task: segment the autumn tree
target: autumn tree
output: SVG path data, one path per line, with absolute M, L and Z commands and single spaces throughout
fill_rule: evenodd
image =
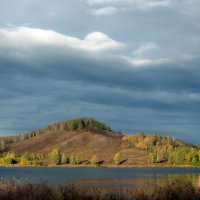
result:
M 92 156 L 92 158 L 90 159 L 90 163 L 93 165 L 98 165 L 99 162 L 97 156 L 96 155 Z
M 70 153 L 70 157 L 69 160 L 70 164 L 75 165 L 76 163 L 76 156 L 73 152 L 71 155 Z
M 118 165 L 120 165 L 121 161 L 121 154 L 119 152 L 115 154 L 113 159 L 115 164 Z
M 51 163 L 57 165 L 61 163 L 61 154 L 59 150 L 58 149 L 54 149 L 51 153 Z
M 61 156 L 61 163 L 63 164 L 67 164 L 68 163 L 68 159 L 65 153 L 62 153 Z

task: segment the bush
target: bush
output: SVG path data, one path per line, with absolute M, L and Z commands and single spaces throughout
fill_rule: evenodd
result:
M 4 163 L 7 164 L 16 164 L 17 163 L 15 159 L 8 157 L 9 158 L 5 158 Z
M 37 160 L 32 160 L 31 163 L 31 165 L 36 166 L 41 166 L 42 164 L 43 163 Z
M 96 155 L 95 155 L 90 159 L 90 163 L 93 165 L 98 165 L 99 163 L 98 159 Z
M 15 154 L 13 153 L 9 153 L 5 156 L 4 160 L 4 164 L 16 164 L 17 162 L 16 157 L 15 159 Z
M 152 164 L 155 163 L 156 163 L 156 157 L 153 153 L 149 153 L 148 158 L 148 163 Z
M 166 184 L 165 186 L 161 186 L 161 187 L 155 189 L 153 193 L 154 199 L 172 200 L 179 200 L 188 199 L 186 200 L 193 199 L 198 199 L 196 198 L 195 197 L 195 188 L 191 182 L 187 181 L 176 180 L 171 184 Z
M 133 188 L 119 188 L 89 187 L 78 187 L 74 185 L 58 185 L 38 184 L 34 184 L 14 179 L 15 180 L 1 180 L 0 183 L 1 192 L 0 193 L 0 199 L 5 200 L 52 200 L 62 200 L 66 199 L 87 200 L 122 200 L 122 199 L 126 200 L 130 199 L 137 200 L 200 200 L 200 193 L 198 189 L 193 186 L 190 182 L 185 182 L 177 181 L 171 184 L 166 185 L 150 190 L 147 188 L 131 189 Z
M 121 154 L 120 153 L 116 153 L 114 156 L 114 162 L 116 165 L 120 165 L 121 161 Z
M 26 158 L 22 157 L 20 163 L 20 164 L 25 166 L 30 164 L 28 160 Z

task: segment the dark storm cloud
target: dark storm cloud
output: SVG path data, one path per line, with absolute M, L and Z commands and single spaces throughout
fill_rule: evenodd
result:
M 198 135 L 200 128 L 198 120 L 200 116 L 199 104 L 200 100 L 200 35 L 200 27 L 197 22 L 200 18 L 199 12 L 197 12 L 198 0 L 192 3 L 188 0 L 181 1 L 140 1 L 126 0 L 121 4 L 119 0 L 55 1 L 26 1 L 20 0 L 16 6 L 10 7 L 11 1 L 4 2 L 0 9 L 1 13 L 0 24 L 0 105 L 1 111 L 0 115 L 1 123 L 0 128 L 1 134 L 12 134 L 28 131 L 52 123 L 78 117 L 90 116 L 106 122 L 116 130 L 128 132 L 144 131 L 148 132 L 160 132 L 174 135 L 183 139 L 199 143 Z M 6 23 L 10 27 L 5 27 Z

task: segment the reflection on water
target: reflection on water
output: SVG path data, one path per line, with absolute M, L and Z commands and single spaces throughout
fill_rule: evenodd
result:
M 161 186 L 165 184 L 170 184 L 176 180 L 183 180 L 183 181 L 187 180 L 191 182 L 196 186 L 200 187 L 200 175 L 196 174 L 144 174 L 140 174 L 140 178 L 126 179 L 107 179 L 87 180 L 79 180 L 73 181 L 73 183 L 82 187 L 94 186 L 95 187 L 104 187 L 108 188 L 109 187 L 116 188 L 120 187 L 127 188 L 140 188 L 140 187 L 144 188 L 148 188 L 152 187 Z
M 197 179 L 197 185 L 200 189 L 200 174 Z
M 200 168 L 66 168 L 34 167 L 6 168 L 0 167 L 0 178 L 4 178 L 8 179 L 14 177 L 22 180 L 26 180 L 34 183 L 38 183 L 45 182 L 51 184 L 57 184 L 74 183 L 84 187 L 85 186 L 112 187 L 140 187 L 159 186 L 165 183 L 170 183 L 177 179 L 187 180 L 191 181 L 195 185 L 200 186 Z

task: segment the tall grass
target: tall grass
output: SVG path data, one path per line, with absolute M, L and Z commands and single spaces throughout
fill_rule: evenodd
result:
M 200 200 L 200 190 L 194 187 L 191 182 L 185 181 L 176 181 L 171 184 L 167 184 L 163 186 L 150 190 L 140 189 L 127 189 L 123 188 L 115 189 L 110 189 L 91 187 L 84 188 L 73 185 L 57 185 L 59 186 L 44 184 L 34 184 L 20 181 L 14 179 L 10 180 L 4 180 L 0 181 L 0 200 Z

